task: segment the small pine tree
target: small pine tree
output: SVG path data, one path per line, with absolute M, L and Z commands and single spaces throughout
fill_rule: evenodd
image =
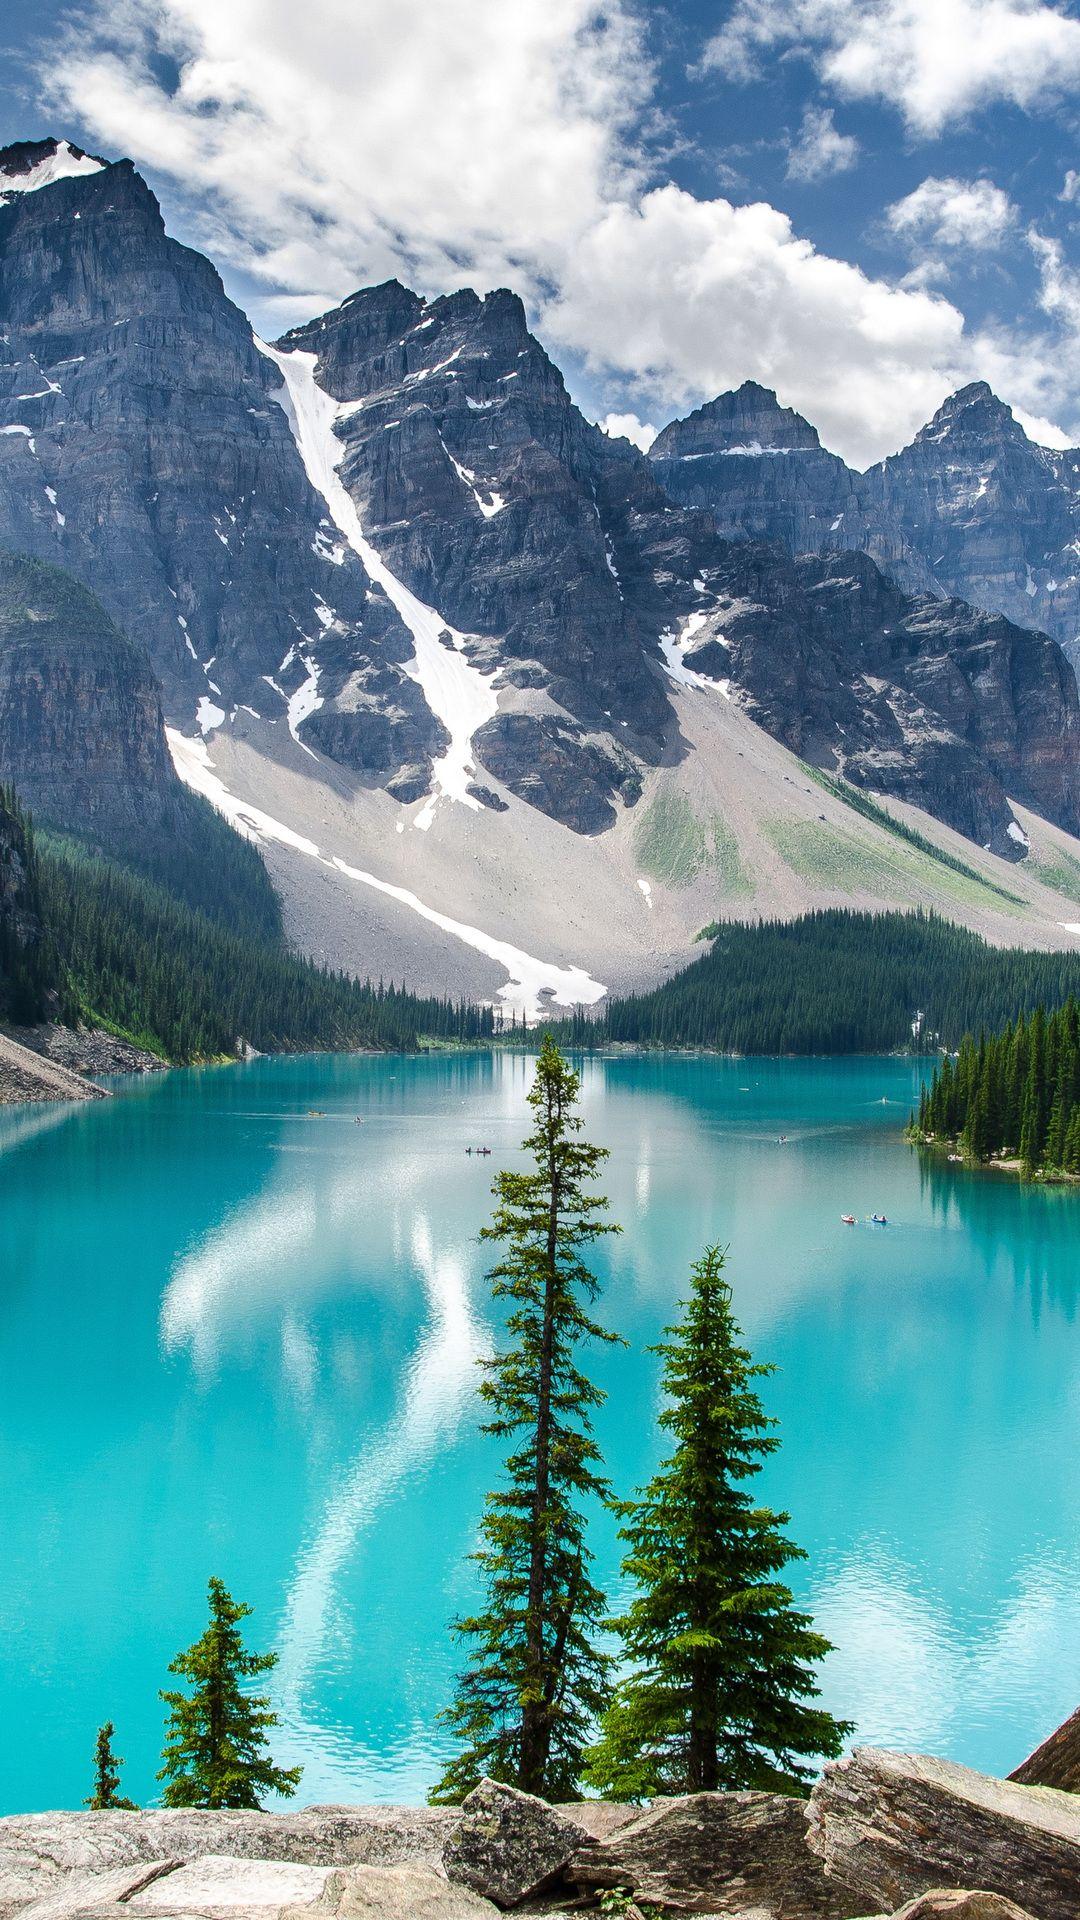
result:
M 692 1270 L 692 1293 L 683 1318 L 660 1347 L 667 1404 L 659 1424 L 676 1439 L 674 1450 L 636 1501 L 626 1504 L 622 1536 L 630 1548 L 622 1566 L 638 1590 L 626 1616 L 614 1622 L 633 1669 L 619 1685 L 585 1776 L 604 1796 L 629 1800 L 707 1790 L 750 1788 L 802 1794 L 813 1775 L 804 1758 L 836 1757 L 850 1728 L 810 1702 L 819 1693 L 813 1669 L 830 1648 L 778 1577 L 788 1563 L 805 1556 L 783 1533 L 789 1515 L 757 1506 L 741 1485 L 779 1444 L 751 1382 L 773 1370 L 757 1364 L 740 1344 L 720 1249 L 711 1246 Z
M 126 1762 L 113 1752 L 112 1741 L 115 1729 L 111 1720 L 99 1727 L 95 1745 L 94 1762 L 94 1791 L 82 1803 L 91 1810 L 136 1810 L 136 1803 L 119 1795 L 121 1769 Z
M 302 1768 L 280 1769 L 271 1762 L 265 1735 L 278 1722 L 266 1697 L 242 1692 L 241 1681 L 272 1670 L 278 1655 L 247 1653 L 238 1628 L 252 1608 L 234 1601 L 221 1580 L 211 1577 L 208 1590 L 210 1621 L 201 1638 L 172 1662 L 169 1671 L 191 1682 L 193 1692 L 163 1691 L 161 1697 L 170 1709 L 159 1779 L 166 1783 L 163 1798 L 165 1806 L 258 1809 L 262 1793 L 272 1792 L 291 1798 L 301 1777 Z
M 443 1716 L 464 1744 L 431 1794 L 433 1803 L 459 1803 L 484 1774 L 551 1800 L 574 1796 L 591 1725 L 609 1701 L 608 1659 L 594 1644 L 604 1613 L 604 1597 L 590 1579 L 582 1501 L 610 1499 L 589 1417 L 604 1396 L 576 1364 L 583 1340 L 614 1340 L 585 1310 L 599 1289 L 581 1250 L 616 1227 L 599 1217 L 606 1204 L 590 1187 L 606 1151 L 577 1139 L 582 1123 L 576 1109 L 580 1081 L 549 1037 L 543 1043 L 529 1100 L 536 1123 L 525 1145 L 535 1164 L 530 1172 L 501 1171 L 496 1180 L 497 1212 L 482 1237 L 505 1243 L 507 1251 L 489 1275 L 495 1299 L 509 1301 L 507 1349 L 490 1360 L 480 1391 L 491 1413 L 482 1431 L 509 1442 L 508 1486 L 488 1495 L 481 1530 L 484 1546 L 475 1557 L 486 1579 L 484 1611 L 459 1623 L 456 1631 L 471 1641 L 472 1667 L 459 1678 L 456 1699 Z

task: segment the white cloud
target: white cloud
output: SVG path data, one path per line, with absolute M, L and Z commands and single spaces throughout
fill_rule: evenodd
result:
M 610 437 L 626 439 L 646 453 L 659 433 L 657 427 L 649 423 L 643 422 L 632 412 L 622 413 L 609 413 L 598 423 L 602 431 Z
M 859 140 L 836 129 L 833 109 L 807 106 L 798 137 L 789 150 L 786 177 L 790 180 L 816 182 L 848 170 L 856 163 L 859 150 Z
M 787 217 L 764 203 L 737 208 L 724 199 L 701 201 L 672 184 L 645 195 L 636 205 L 613 205 L 582 239 L 565 268 L 559 292 L 543 314 L 546 337 L 585 354 L 594 370 L 630 372 L 671 407 L 688 406 L 751 377 L 778 389 L 784 401 L 811 416 L 828 444 L 857 461 L 871 461 L 915 432 L 950 390 L 948 369 L 962 360 L 963 318 L 956 308 L 932 293 L 899 291 L 850 264 L 832 259 L 795 234 Z
M 986 179 L 966 181 L 955 178 L 930 176 L 906 196 L 887 208 L 886 221 L 893 234 L 911 245 L 987 250 L 998 246 L 1016 223 L 1017 212 L 1007 193 Z
M 860 465 L 898 447 L 961 381 L 984 376 L 1027 412 L 1050 420 L 1072 396 L 1049 334 L 1065 320 L 1044 301 L 1047 340 L 985 334 L 969 341 L 959 309 L 927 285 L 897 285 L 816 250 L 774 206 L 699 198 L 673 185 L 650 186 L 646 154 L 654 85 L 631 0 L 524 0 L 305 0 L 301 29 L 291 0 L 85 0 L 79 26 L 51 47 L 44 79 L 49 100 L 93 133 L 95 146 L 127 154 L 175 187 L 170 200 L 191 210 L 184 227 L 226 269 L 250 274 L 265 291 L 258 318 L 282 327 L 336 302 L 357 287 L 395 275 L 425 293 L 509 284 L 522 293 L 542 339 L 575 355 L 608 384 L 603 402 L 642 422 L 699 402 L 751 376 L 773 387 L 818 424 L 827 443 Z M 790 16 L 788 0 L 762 10 Z
M 612 194 L 633 191 L 639 171 L 634 131 L 653 84 L 637 21 L 618 0 L 603 9 L 593 0 L 443 0 L 305 0 L 246 0 L 87 0 L 74 27 L 46 56 L 46 94 L 61 110 L 74 111 L 100 141 L 209 198 L 215 222 L 204 243 L 262 281 L 335 302 L 360 283 L 399 274 L 424 291 L 441 291 L 471 277 L 486 286 L 514 282 L 524 293 Z
M 702 63 L 743 81 L 756 77 L 764 55 L 791 48 L 811 58 L 823 79 L 848 99 L 881 99 L 896 107 L 914 132 L 933 137 L 950 123 L 994 102 L 1008 102 L 1027 110 L 1046 108 L 1073 93 L 1080 78 L 1080 23 L 1065 8 L 1037 0 L 737 0 L 730 19 L 706 47 Z
M 1058 196 L 1059 201 L 1069 204 L 1075 203 L 1080 197 L 1080 171 L 1073 169 L 1068 169 L 1065 176 L 1061 192 Z

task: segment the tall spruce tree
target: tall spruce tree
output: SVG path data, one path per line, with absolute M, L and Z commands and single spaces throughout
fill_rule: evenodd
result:
M 267 1749 L 266 1733 L 278 1723 L 266 1697 L 244 1693 L 241 1682 L 271 1670 L 277 1664 L 277 1654 L 251 1654 L 245 1650 L 239 1629 L 252 1608 L 234 1601 L 221 1580 L 211 1577 L 208 1589 L 210 1620 L 200 1639 L 174 1659 L 168 1670 L 191 1682 L 192 1692 L 163 1691 L 161 1697 L 170 1709 L 159 1779 L 166 1783 L 163 1798 L 165 1806 L 258 1809 L 262 1793 L 272 1792 L 289 1798 L 294 1793 L 303 1769 L 276 1768 Z
M 487 1496 L 478 1554 L 486 1592 L 481 1612 L 458 1623 L 456 1631 L 471 1644 L 471 1665 L 459 1679 L 455 1701 L 443 1716 L 464 1745 L 430 1796 L 435 1803 L 457 1803 L 486 1775 L 553 1800 L 575 1794 L 590 1727 L 609 1700 L 608 1659 L 593 1643 L 604 1614 L 604 1597 L 590 1577 L 584 1504 L 611 1499 L 590 1419 L 603 1394 L 580 1369 L 576 1355 L 583 1341 L 617 1339 L 589 1316 L 599 1285 L 582 1256 L 600 1236 L 620 1230 L 602 1217 L 607 1202 L 591 1188 L 606 1151 L 580 1140 L 579 1080 L 550 1038 L 545 1038 L 529 1098 L 536 1122 L 524 1146 L 534 1163 L 529 1171 L 501 1171 L 495 1180 L 496 1211 L 482 1237 L 504 1244 L 506 1251 L 489 1275 L 495 1300 L 509 1302 L 505 1348 L 486 1363 L 480 1392 L 489 1414 L 482 1431 L 509 1443 L 506 1484 Z
M 615 1622 L 631 1666 L 604 1719 L 601 1736 L 589 1755 L 586 1778 L 605 1796 L 626 1800 L 706 1790 L 751 1788 L 802 1794 L 813 1774 L 805 1759 L 837 1756 L 849 1728 L 812 1703 L 819 1692 L 813 1669 L 830 1647 L 779 1577 L 789 1563 L 805 1556 L 783 1533 L 789 1515 L 758 1506 L 744 1486 L 779 1443 L 752 1383 L 773 1370 L 755 1363 L 739 1341 L 721 1250 L 710 1246 L 692 1270 L 690 1298 L 683 1317 L 660 1347 L 666 1403 L 659 1423 L 675 1440 L 674 1450 L 638 1498 L 626 1504 L 622 1537 L 630 1547 L 622 1566 L 638 1590 L 626 1615 Z
M 125 1763 L 123 1759 L 114 1753 L 112 1743 L 115 1727 L 110 1720 L 99 1728 L 95 1744 L 94 1761 L 94 1790 L 83 1803 L 90 1810 L 136 1810 L 136 1803 L 120 1795 L 121 1769 Z

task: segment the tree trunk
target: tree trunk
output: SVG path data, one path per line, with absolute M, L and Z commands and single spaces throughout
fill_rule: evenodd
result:
M 530 1697 L 523 1706 L 518 1785 L 524 1791 L 543 1796 L 550 1743 L 552 1688 L 544 1668 L 544 1610 L 547 1563 L 546 1516 L 549 1494 L 550 1438 L 554 1324 L 554 1296 L 558 1239 L 560 1184 L 555 1148 L 556 1117 L 549 1094 L 547 1113 L 549 1186 L 550 1192 L 546 1255 L 547 1263 L 537 1401 L 534 1498 L 526 1632 Z

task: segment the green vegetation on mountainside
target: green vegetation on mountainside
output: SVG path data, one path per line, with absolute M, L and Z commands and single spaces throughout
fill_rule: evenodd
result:
M 638 867 L 648 878 L 677 887 L 688 885 L 705 870 L 724 897 L 746 896 L 753 892 L 753 884 L 743 865 L 736 836 L 720 814 L 713 812 L 703 819 L 695 814 L 684 794 L 660 792 L 650 802 L 637 827 L 634 844 Z
M 42 1017 L 48 992 L 65 1023 L 98 1025 L 177 1063 L 231 1056 L 241 1040 L 261 1051 L 415 1047 L 421 1036 L 466 1040 L 487 1038 L 493 1029 L 492 1010 L 415 996 L 400 989 L 357 982 L 290 953 L 278 941 L 231 930 L 148 879 L 70 840 L 34 831 L 9 794 L 3 816 L 21 848 L 21 919 L 0 904 L 0 1008 L 10 1020 L 31 1022 Z

